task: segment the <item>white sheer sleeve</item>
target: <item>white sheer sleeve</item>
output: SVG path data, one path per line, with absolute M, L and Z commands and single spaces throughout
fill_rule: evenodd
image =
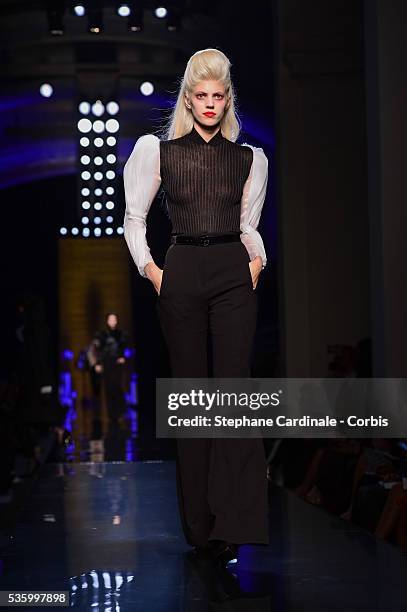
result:
M 141 276 L 147 277 L 143 268 L 153 260 L 146 239 L 146 220 L 148 212 L 161 184 L 160 167 L 160 143 L 159 138 L 151 134 L 147 134 L 140 137 L 137 141 L 130 156 L 125 164 L 123 172 L 126 206 L 124 221 L 124 235 L 128 248 Z
M 245 184 L 242 194 L 240 228 L 242 233 L 240 237 L 248 252 L 251 261 L 257 256 L 262 257 L 263 266 L 263 270 L 266 265 L 267 259 L 263 241 L 261 236 L 257 229 L 260 219 L 266 193 L 268 176 L 268 160 L 261 148 L 254 147 L 245 143 L 245 146 L 249 146 L 253 151 L 253 160 L 249 176 Z

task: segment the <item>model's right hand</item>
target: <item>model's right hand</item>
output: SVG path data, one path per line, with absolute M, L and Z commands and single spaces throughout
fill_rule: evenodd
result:
M 163 274 L 163 270 L 158 267 L 154 262 L 149 262 L 145 267 L 145 272 L 150 281 L 152 282 L 156 291 L 158 295 L 160 294 L 162 278 Z

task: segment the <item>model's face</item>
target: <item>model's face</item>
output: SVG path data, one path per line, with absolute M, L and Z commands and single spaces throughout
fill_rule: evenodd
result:
M 212 127 L 217 125 L 221 120 L 227 109 L 229 101 L 224 87 L 220 81 L 206 80 L 198 83 L 190 94 L 185 96 L 185 103 L 187 107 L 192 113 L 195 120 L 202 125 L 206 127 Z
M 118 322 L 116 315 L 112 314 L 107 317 L 107 325 L 112 328 L 116 327 Z

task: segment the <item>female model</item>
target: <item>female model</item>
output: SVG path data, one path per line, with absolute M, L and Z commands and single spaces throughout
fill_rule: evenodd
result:
M 150 134 L 139 137 L 124 169 L 126 208 L 124 227 L 126 242 L 140 274 L 152 282 L 157 293 L 157 312 L 168 349 L 173 377 L 208 378 L 207 333 L 211 333 L 213 377 L 249 377 L 251 349 L 256 326 L 258 278 L 267 261 L 262 239 L 257 230 L 267 186 L 267 159 L 261 149 L 234 143 L 239 134 L 239 123 L 234 110 L 234 94 L 228 58 L 218 49 L 205 49 L 196 53 L 189 59 L 169 125 L 164 140 Z M 266 461 L 262 439 L 177 439 L 177 488 L 181 520 L 187 542 L 194 547 L 194 554 L 208 556 L 224 564 L 237 557 L 239 543 L 268 544 Z M 146 241 L 146 215 L 161 184 L 165 192 L 172 226 L 171 244 L 166 254 L 163 271 L 155 264 Z

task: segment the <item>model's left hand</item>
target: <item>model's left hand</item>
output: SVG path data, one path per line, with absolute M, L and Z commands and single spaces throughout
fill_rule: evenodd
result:
M 253 288 L 254 291 L 256 289 L 259 277 L 262 270 L 262 260 L 260 256 L 256 256 L 253 260 L 249 262 L 249 266 L 252 278 Z
M 121 364 L 125 363 L 125 359 L 124 357 L 120 357 L 117 359 L 117 363 Z

